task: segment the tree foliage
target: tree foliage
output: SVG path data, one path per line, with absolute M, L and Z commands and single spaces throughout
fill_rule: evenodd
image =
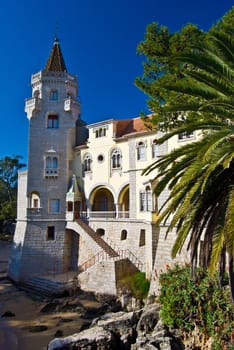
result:
M 177 238 L 172 251 L 173 257 L 179 252 L 188 238 L 188 247 L 191 251 L 191 259 L 193 270 L 196 265 L 199 243 L 202 237 L 204 241 L 204 253 L 202 265 L 213 273 L 219 262 L 221 282 L 225 263 L 226 250 L 229 255 L 229 277 L 234 299 L 234 267 L 233 263 L 234 251 L 234 122 L 234 41 L 233 37 L 234 25 L 234 7 L 207 33 L 202 33 L 196 30 L 188 31 L 188 40 L 181 49 L 176 52 L 170 51 L 170 56 L 163 72 L 161 69 L 165 55 L 161 58 L 158 53 L 159 49 L 148 52 L 143 52 L 143 43 L 139 47 L 141 52 L 147 55 L 147 62 L 143 77 L 137 80 L 137 84 L 150 96 L 149 104 L 155 116 L 151 122 L 156 123 L 163 130 L 168 132 L 157 143 L 162 143 L 171 138 L 176 137 L 182 132 L 187 133 L 196 132 L 202 134 L 202 138 L 196 142 L 185 145 L 158 160 L 145 170 L 145 174 L 157 169 L 156 179 L 159 181 L 155 191 L 158 196 L 167 186 L 170 190 L 170 195 L 161 211 L 159 222 L 166 220 L 173 213 L 173 217 L 166 233 L 176 226 Z M 164 44 L 152 37 L 150 45 L 147 38 L 147 32 L 145 44 L 149 47 L 159 46 L 164 49 Z M 184 37 L 184 29 L 179 33 L 171 34 L 171 39 L 181 41 Z M 155 34 L 158 39 L 161 34 L 161 28 L 160 35 Z M 152 69 L 154 74 L 149 74 Z
M 18 155 L 12 157 L 6 156 L 0 159 L 0 230 L 2 230 L 4 225 L 7 221 L 14 221 L 16 217 L 16 208 L 17 186 L 18 170 L 19 170 L 26 165 L 21 162 L 22 157 Z

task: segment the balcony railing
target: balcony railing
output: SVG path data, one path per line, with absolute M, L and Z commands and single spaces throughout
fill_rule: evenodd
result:
M 116 212 L 114 211 L 90 211 L 89 214 L 89 218 L 115 218 L 116 216 Z
M 25 104 L 25 109 L 29 109 L 39 111 L 41 108 L 41 101 L 38 97 L 34 97 L 32 98 L 26 99 Z
M 40 216 L 42 213 L 42 208 L 27 208 L 27 216 Z
M 58 169 L 56 168 L 46 168 L 45 171 L 45 177 L 57 177 L 58 175 Z
M 129 211 L 118 211 L 120 212 L 112 211 L 90 211 L 90 212 L 86 214 L 90 217 L 88 218 L 114 218 L 118 219 L 123 218 L 129 218 Z
M 72 107 L 79 108 L 80 104 L 78 101 L 74 100 L 71 98 L 67 98 L 66 100 L 65 98 L 64 105 L 64 111 L 71 111 Z

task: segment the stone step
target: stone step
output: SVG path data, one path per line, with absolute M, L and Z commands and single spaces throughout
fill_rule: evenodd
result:
M 64 293 L 74 289 L 74 286 L 73 281 L 54 281 L 46 278 L 34 276 L 29 279 L 22 284 L 21 288 L 27 291 L 35 293 L 46 296 L 63 295 Z
M 118 253 L 107 243 L 88 225 L 81 220 L 82 219 L 77 219 L 77 222 L 86 232 L 104 251 L 111 257 L 117 257 L 118 255 Z

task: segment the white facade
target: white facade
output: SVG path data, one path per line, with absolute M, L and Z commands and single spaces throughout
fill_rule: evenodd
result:
M 108 280 L 108 271 L 115 271 L 116 275 L 122 275 L 123 271 L 118 272 L 116 267 L 121 265 L 116 261 L 128 261 L 137 268 L 146 272 L 147 278 L 155 278 L 160 270 L 172 262 L 170 255 L 170 249 L 175 237 L 173 233 L 166 242 L 164 238 L 165 226 L 158 227 L 155 221 L 159 208 L 166 197 L 166 192 L 159 198 L 155 198 L 153 191 L 156 185 L 154 178 L 156 174 L 142 175 L 142 171 L 159 157 L 177 147 L 189 138 L 173 139 L 159 146 L 155 142 L 162 134 L 147 130 L 140 118 L 125 120 L 107 120 L 87 125 L 80 119 L 80 105 L 77 100 L 78 92 L 77 77 L 67 73 L 58 41 L 55 40 L 46 68 L 32 76 L 32 97 L 26 101 L 26 110 L 29 121 L 29 148 L 28 171 L 19 174 L 18 213 L 14 244 L 9 266 L 9 276 L 16 281 L 26 281 L 30 276 L 73 271 L 84 271 L 79 275 L 83 289 L 110 292 L 110 286 L 104 287 Z M 182 262 L 188 258 L 184 252 L 177 260 Z M 117 283 L 117 278 L 112 277 L 113 283 Z M 100 271 L 102 263 L 103 273 Z

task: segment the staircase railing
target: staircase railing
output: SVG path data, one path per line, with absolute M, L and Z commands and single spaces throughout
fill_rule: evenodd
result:
M 93 229 L 80 218 L 79 217 L 76 221 L 100 246 L 104 250 L 103 244 L 106 244 L 109 252 L 102 250 L 93 256 L 81 265 L 78 269 L 78 273 L 83 272 L 92 266 L 99 262 L 109 260 L 119 260 L 128 258 L 140 271 L 143 271 L 144 263 L 134 254 L 128 249 L 122 250 L 108 237 L 104 236 L 103 238 L 98 235 Z

